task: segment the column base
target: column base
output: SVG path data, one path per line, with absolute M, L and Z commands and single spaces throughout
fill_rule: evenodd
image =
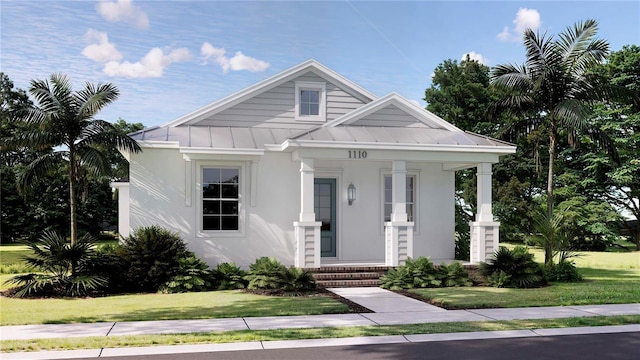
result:
M 491 259 L 494 253 L 499 247 L 499 229 L 500 223 L 492 221 L 481 221 L 477 222 L 469 222 L 471 239 L 470 250 L 470 262 L 473 263 L 486 262 Z
M 320 266 L 321 251 L 320 246 L 320 232 L 321 222 L 309 221 L 311 222 L 294 222 L 294 226 L 296 245 L 295 263 L 294 265 L 299 268 L 319 268 Z
M 413 257 L 413 234 L 414 222 L 395 222 L 385 222 L 385 266 L 400 266 L 405 264 L 408 257 Z

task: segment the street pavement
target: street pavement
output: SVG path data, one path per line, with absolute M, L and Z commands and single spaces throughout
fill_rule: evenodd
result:
M 301 328 L 367 326 L 449 322 L 537 319 L 625 315 L 640 315 L 640 303 L 557 307 L 483 309 L 463 310 L 447 310 L 379 288 L 341 288 L 329 290 L 375 312 L 355 314 L 335 314 L 303 316 L 248 317 L 244 318 L 91 323 L 6 326 L 0 327 L 0 339 L 5 340 L 15 339 L 20 340 L 44 338 L 138 335 L 224 331 L 235 330 L 255 330 Z M 152 347 L 13 353 L 0 353 L 3 360 L 16 359 L 56 359 L 87 358 L 149 354 L 195 353 L 219 351 L 254 350 L 278 347 L 304 347 L 414 342 L 498 338 L 531 337 L 619 332 L 640 332 L 640 324 L 622 326 L 551 329 L 421 335 L 367 337 L 359 338 L 305 340 L 169 346 L 156 346 Z

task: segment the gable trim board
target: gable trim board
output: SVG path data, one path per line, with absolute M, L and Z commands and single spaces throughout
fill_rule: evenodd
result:
M 337 263 L 402 264 L 408 256 L 429 256 L 435 261 L 454 259 L 454 171 L 477 166 L 480 180 L 478 209 L 482 209 L 482 222 L 472 224 L 472 249 L 475 261 L 480 261 L 496 247 L 498 230 L 491 214 L 491 164 L 498 162 L 500 156 L 516 152 L 512 144 L 463 131 L 396 93 L 391 93 L 379 98 L 314 60 L 309 60 L 162 126 L 146 129 L 129 135 L 145 149 L 141 154 L 130 154 L 130 189 L 128 199 L 122 199 L 119 233 L 124 236 L 139 226 L 159 225 L 180 233 L 192 251 L 212 265 L 232 261 L 246 267 L 260 256 L 273 256 L 285 264 L 308 268 Z M 326 95 L 326 109 L 331 108 L 336 100 L 348 105 L 346 113 L 323 123 L 298 121 L 292 118 L 290 123 L 269 121 L 273 108 L 261 95 L 287 83 L 288 90 L 294 83 L 308 81 L 310 72 L 323 79 L 341 94 L 340 99 Z M 241 190 L 237 198 L 238 218 L 239 231 L 216 232 L 202 230 L 203 218 L 202 169 L 210 165 L 239 167 Z M 314 212 L 314 178 L 336 178 L 336 218 L 332 220 Z M 381 188 L 380 173 L 392 168 L 393 190 L 393 221 L 384 223 L 381 217 L 385 189 Z M 336 226 L 336 255 L 330 259 L 321 258 L 320 230 Z M 404 187 L 407 175 L 421 174 L 415 178 L 414 222 L 406 222 Z M 242 121 L 242 111 L 230 111 L 246 103 L 252 103 L 252 114 L 257 114 L 263 105 L 265 109 L 260 121 Z M 293 113 L 295 91 L 279 92 L 279 110 Z M 347 205 L 347 187 L 351 183 L 357 188 L 357 200 Z M 214 201 L 224 201 L 224 196 L 216 197 Z M 285 102 L 283 96 L 292 97 Z

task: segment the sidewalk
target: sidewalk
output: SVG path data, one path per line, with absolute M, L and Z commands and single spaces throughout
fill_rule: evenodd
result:
M 448 322 L 487 321 L 625 315 L 640 315 L 640 303 L 628 304 L 525 308 L 476 309 L 472 310 L 447 310 L 379 288 L 342 288 L 329 290 L 376 312 L 356 314 L 338 314 L 303 316 L 258 317 L 194 320 L 175 320 L 41 325 L 0 326 L 0 336 L 1 340 L 48 338 L 136 335 L 226 331 L 233 330 L 255 330 L 301 328 L 367 326 Z M 597 333 L 627 331 L 640 331 L 640 324 L 616 327 L 578 328 L 466 333 L 336 339 L 284 341 L 151 347 L 20 353 L 2 353 L 2 359 L 36 359 L 119 356 L 123 355 L 212 351 L 222 351 L 272 348 L 276 346 L 326 346 L 367 343 L 424 341 L 440 341 L 450 339 L 484 338 L 524 336 L 547 336 L 554 334 L 571 334 L 584 332 Z

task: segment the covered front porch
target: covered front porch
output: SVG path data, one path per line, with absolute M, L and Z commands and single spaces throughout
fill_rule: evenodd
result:
M 429 256 L 435 262 L 452 261 L 454 252 L 454 185 L 455 171 L 476 167 L 478 182 L 478 212 L 470 225 L 471 239 L 471 262 L 475 263 L 486 260 L 498 246 L 499 223 L 494 221 L 491 209 L 491 174 L 492 163 L 497 162 L 497 156 L 485 156 L 436 153 L 410 150 L 391 151 L 387 149 L 350 150 L 319 148 L 300 148 L 293 152 L 293 160 L 300 163 L 300 211 L 298 219 L 293 223 L 295 240 L 295 266 L 303 268 L 319 268 L 333 266 L 402 266 L 408 257 Z M 319 184 L 327 178 L 335 179 L 335 198 L 326 202 L 319 193 Z M 354 246 L 359 247 L 363 254 L 370 253 L 375 247 L 377 256 L 364 255 L 360 258 L 353 258 Z M 335 207 L 328 219 L 323 204 L 335 202 Z M 326 230 L 334 230 L 334 245 L 327 244 Z M 356 229 L 349 227 L 351 221 L 357 222 Z M 429 252 L 444 246 L 448 249 Z M 351 152 L 361 157 L 353 158 Z

